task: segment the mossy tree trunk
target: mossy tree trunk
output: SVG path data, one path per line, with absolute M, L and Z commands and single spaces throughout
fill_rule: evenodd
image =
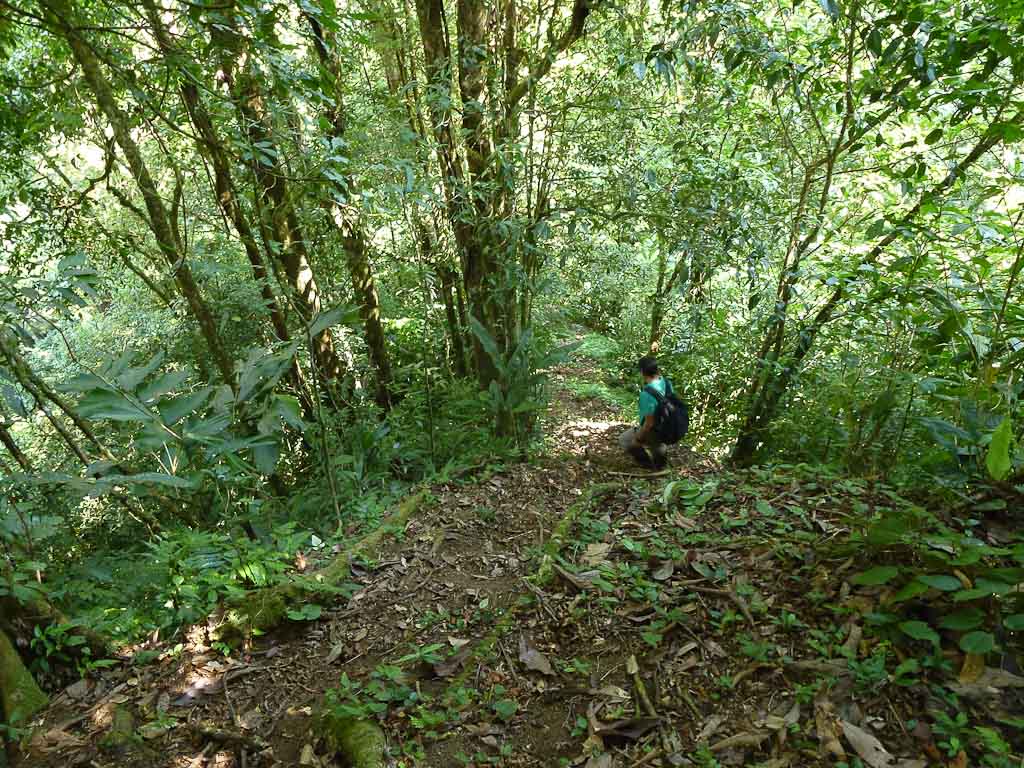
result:
M 3 708 L 3 722 L 10 726 L 22 725 L 38 712 L 48 705 L 48 698 L 41 690 L 24 664 L 7 634 L 0 629 L 0 702 Z

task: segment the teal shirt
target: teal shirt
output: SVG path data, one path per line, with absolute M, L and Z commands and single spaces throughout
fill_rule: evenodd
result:
M 657 406 L 657 401 L 654 396 L 645 391 L 641 391 L 639 398 L 639 419 L 641 426 L 646 417 L 655 413 Z M 663 395 L 673 392 L 670 382 L 662 376 L 644 386 L 651 386 Z

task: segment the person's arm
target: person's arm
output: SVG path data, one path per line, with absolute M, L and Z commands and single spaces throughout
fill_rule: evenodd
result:
M 636 439 L 640 442 L 644 442 L 649 434 L 654 430 L 655 422 L 655 418 L 653 414 L 649 414 L 645 418 L 640 428 L 636 434 Z

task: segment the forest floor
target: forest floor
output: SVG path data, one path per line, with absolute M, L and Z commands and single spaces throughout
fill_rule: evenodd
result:
M 647 476 L 619 455 L 620 408 L 604 397 L 579 394 L 603 374 L 581 355 L 553 374 L 552 399 L 545 421 L 548 448 L 540 459 L 456 483 L 433 486 L 406 526 L 353 568 L 353 592 L 310 621 L 293 623 L 253 640 L 250 648 L 227 656 L 216 648 L 204 626 L 150 663 L 105 670 L 56 695 L 20 762 L 26 766 L 173 766 L 177 768 L 342 765 L 322 740 L 316 717 L 329 690 L 335 710 L 378 717 L 397 765 L 456 766 L 586 766 L 590 768 L 697 765 L 816 766 L 847 760 L 851 765 L 967 768 L 966 755 L 924 721 L 936 690 L 922 682 L 893 680 L 864 631 L 862 616 L 877 607 L 881 587 L 852 587 L 847 577 L 861 567 L 842 550 L 851 509 L 893 503 L 886 494 L 856 481 L 763 471 L 732 473 L 682 447 L 674 449 L 669 472 Z M 995 685 L 974 704 L 991 721 L 1021 708 L 1020 691 Z

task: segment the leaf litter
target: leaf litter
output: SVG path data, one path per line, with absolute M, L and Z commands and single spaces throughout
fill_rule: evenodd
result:
M 116 765 L 161 768 L 226 755 L 254 767 L 322 763 L 314 716 L 327 689 L 338 686 L 340 674 L 365 686 L 375 671 L 419 649 L 436 647 L 440 658 L 402 672 L 415 689 L 437 701 L 460 691 L 472 692 L 428 731 L 412 724 L 416 710 L 395 706 L 377 716 L 393 745 L 416 744 L 428 765 L 456 765 L 456 756 L 486 749 L 499 766 L 550 766 L 562 759 L 583 767 L 691 765 L 694 750 L 707 747 L 722 765 L 824 766 L 855 753 L 869 768 L 920 768 L 935 748 L 933 738 L 906 724 L 925 715 L 909 689 L 890 686 L 857 688 L 851 662 L 867 663 L 871 648 L 861 617 L 877 609 L 877 587 L 852 585 L 843 576 L 852 564 L 829 559 L 821 545 L 843 529 L 845 512 L 865 495 L 753 472 L 725 473 L 713 462 L 683 449 L 670 475 L 655 482 L 636 477 L 617 453 L 615 416 L 601 400 L 585 401 L 589 424 L 610 423 L 609 428 L 575 427 L 582 405 L 557 389 L 545 425 L 553 440 L 553 457 L 536 464 L 509 466 L 481 481 L 452 482 L 431 487 L 434 502 L 411 520 L 400 539 L 387 539 L 373 566 L 353 571 L 354 599 L 327 606 L 320 620 L 282 627 L 238 653 L 237 664 L 220 665 L 202 631 L 174 655 L 159 647 L 160 662 L 150 667 L 100 670 L 91 688 L 79 687 L 58 699 L 43 718 L 26 765 L 55 768 L 74 761 L 104 765 L 103 743 L 117 709 L 129 708 L 154 751 L 117 757 Z M 949 689 L 986 707 L 1024 685 L 1024 678 L 966 655 Z M 541 549 L 590 486 L 609 482 L 609 468 L 619 472 L 610 488 L 572 519 L 547 583 L 534 583 Z M 837 629 L 827 603 L 851 606 L 853 618 Z M 555 378 L 594 375 L 578 365 L 556 371 Z M 314 549 L 307 567 L 331 554 Z M 253 670 L 232 680 L 232 670 L 245 665 Z M 812 692 L 800 706 L 798 685 Z

